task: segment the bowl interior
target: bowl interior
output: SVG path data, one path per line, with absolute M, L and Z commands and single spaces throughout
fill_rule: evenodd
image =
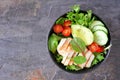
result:
M 52 59 L 58 67 L 59 67 L 64 70 L 68 72 L 75 73 L 79 73 L 83 72 L 81 73 L 93 70 L 97 67 L 103 62 L 106 60 L 110 52 L 110 48 L 108 51 L 107 49 L 107 54 L 103 56 L 105 56 L 105 59 L 97 64 L 98 65 L 95 65 L 89 68 L 85 68 L 81 70 L 75 71 L 66 70 L 65 68 L 66 67 L 62 65 L 64 64 L 58 63 L 57 62 L 55 58 L 55 56 L 50 50 L 49 53 Z M 109 46 L 111 43 L 111 39 L 110 32 L 107 26 L 102 20 L 102 19 L 97 16 L 96 14 L 92 13 L 92 16 L 95 16 L 97 20 L 100 20 L 105 26 L 108 31 L 108 39 L 109 39 L 106 45 L 104 46 Z M 48 35 L 48 39 L 49 37 L 53 32 L 52 27 L 54 26 L 52 26 Z M 80 13 L 82 12 L 83 13 L 88 13 L 85 11 L 81 10 Z M 60 17 L 64 17 L 67 15 L 65 14 L 61 16 L 57 19 L 59 19 Z M 56 23 L 52 24 L 55 25 L 55 24 Z

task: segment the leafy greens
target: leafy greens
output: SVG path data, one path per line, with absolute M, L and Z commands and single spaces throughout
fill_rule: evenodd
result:
M 90 10 L 87 11 L 87 13 L 84 13 L 80 12 L 80 6 L 79 5 L 75 5 L 72 7 L 72 11 L 68 12 L 67 15 L 67 19 L 71 20 L 72 24 L 79 24 L 87 27 L 91 25 L 90 24 L 95 20 L 95 17 L 92 17 L 92 11 Z
M 86 62 L 86 58 L 83 56 L 77 56 L 73 58 L 73 61 L 77 64 L 81 64 L 85 62 Z
M 77 70 L 75 71 L 80 70 L 80 69 L 81 68 L 75 65 L 69 65 L 65 67 L 67 68 L 65 69 L 70 70 Z
M 63 58 L 64 57 L 58 54 L 56 54 L 55 57 L 58 63 L 60 63 L 62 60 Z
M 56 52 L 58 44 L 58 41 L 62 38 L 53 33 L 49 38 L 48 43 L 48 47 L 51 52 L 54 53 Z
M 92 65 L 94 65 L 102 61 L 103 59 L 104 61 L 104 53 L 94 53 L 95 57 L 92 63 Z
M 66 15 L 66 17 L 62 17 L 57 20 L 56 23 L 57 24 L 63 24 L 65 20 L 71 20 L 72 24 L 77 24 L 82 25 L 87 27 L 91 25 L 91 24 L 95 19 L 95 17 L 92 17 L 92 11 L 90 10 L 89 9 L 86 13 L 80 12 L 80 6 L 79 5 L 75 5 L 73 6 L 72 7 L 72 11 L 68 12 Z
M 85 51 L 86 45 L 85 47 L 85 42 L 81 39 L 77 37 L 74 37 L 71 41 L 70 43 L 72 47 L 75 51 L 80 53 Z
M 62 17 L 60 18 L 57 20 L 56 19 L 56 24 L 63 24 L 66 19 L 67 18 Z

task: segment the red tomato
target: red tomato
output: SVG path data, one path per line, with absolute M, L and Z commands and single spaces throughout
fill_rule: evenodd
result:
M 105 49 L 101 46 L 99 46 L 96 52 L 103 52 L 104 50 Z
M 66 28 L 70 26 L 71 26 L 71 21 L 69 20 L 64 21 L 64 25 L 63 23 L 64 28 Z
M 67 28 L 65 28 L 62 33 L 62 35 L 66 37 L 70 36 L 71 32 L 71 28 L 69 27 Z
M 94 41 L 92 44 L 88 46 L 88 49 L 92 52 L 96 52 L 97 48 L 98 50 L 98 46 Z
M 63 30 L 63 29 L 62 25 L 56 24 L 53 28 L 54 32 L 57 33 L 57 34 L 62 32 Z
M 103 52 L 104 50 L 104 48 L 103 47 L 98 45 L 97 43 L 93 42 L 92 44 L 88 46 L 88 49 L 92 52 Z

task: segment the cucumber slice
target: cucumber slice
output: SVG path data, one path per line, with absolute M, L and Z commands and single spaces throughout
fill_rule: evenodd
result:
M 91 29 L 95 26 L 99 26 L 97 25 L 101 26 L 105 26 L 104 25 L 101 21 L 96 21 L 98 20 L 94 21 L 90 26 L 89 29 Z
M 102 46 L 106 44 L 108 42 L 108 38 L 106 33 L 103 31 L 96 31 L 94 34 L 94 41 L 100 45 Z
M 92 28 L 92 32 L 99 31 L 103 31 L 107 34 L 108 34 L 108 30 L 103 26 L 95 26 Z

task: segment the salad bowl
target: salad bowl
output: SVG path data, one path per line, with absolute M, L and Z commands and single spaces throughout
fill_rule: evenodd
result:
M 89 10 L 89 11 L 80 10 L 80 8 L 78 5 L 74 5 L 76 6 L 73 6 L 72 10 L 64 14 L 57 19 L 51 28 L 49 33 L 48 36 L 48 50 L 51 57 L 53 61 L 58 67 L 68 72 L 75 73 L 81 73 L 93 70 L 106 60 L 109 55 L 110 51 L 111 43 L 111 39 L 110 32 L 107 25 L 104 22 L 99 16 L 91 12 L 93 11 Z

